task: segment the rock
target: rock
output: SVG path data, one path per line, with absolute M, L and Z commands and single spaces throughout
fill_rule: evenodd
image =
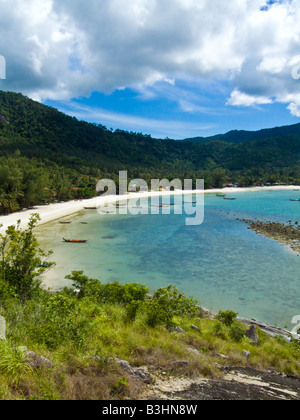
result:
M 144 383 L 149 384 L 153 383 L 153 380 L 146 367 L 144 368 L 135 368 L 130 365 L 128 361 L 120 360 L 122 359 L 115 358 L 115 362 L 125 371 L 129 374 L 136 377 L 144 382 Z
M 173 379 L 165 380 L 155 386 L 157 393 L 154 395 L 152 390 L 147 394 L 142 396 L 146 400 L 152 400 L 155 398 L 160 400 L 193 401 L 197 402 L 202 401 L 255 401 L 268 400 L 272 401 L 277 400 L 281 401 L 300 400 L 300 377 L 296 377 L 291 375 L 284 375 L 274 370 L 267 370 L 261 371 L 248 367 L 242 367 L 226 366 L 220 368 L 224 375 L 221 379 L 211 379 L 201 378 L 200 380 L 192 379 L 187 379 L 178 383 L 178 379 Z
M 246 337 L 247 337 L 251 340 L 252 344 L 258 345 L 259 343 L 258 335 L 257 334 L 255 325 L 251 325 L 249 330 L 245 332 Z
M 201 331 L 197 326 L 193 325 L 191 325 L 191 328 L 196 331 L 200 333 L 201 333 Z
M 133 374 L 141 380 L 146 384 L 150 384 L 153 383 L 153 380 L 147 369 L 148 368 L 132 368 Z
M 224 360 L 228 360 L 229 358 L 229 357 L 222 354 L 217 354 L 218 357 Z
M 199 306 L 196 307 L 199 309 L 199 317 L 205 319 L 213 319 L 214 317 L 213 313 L 206 308 Z
M 249 359 L 251 354 L 250 351 L 248 351 L 244 350 L 243 355 L 246 359 Z
M 175 327 L 166 326 L 166 328 L 167 328 L 169 332 L 174 332 L 182 334 L 186 333 L 186 331 L 177 326 Z
M 187 348 L 187 352 L 188 350 L 191 354 L 192 353 L 196 355 L 200 355 L 201 354 L 197 349 L 191 348 Z
M 130 372 L 131 372 L 132 369 L 131 366 L 128 361 L 120 360 L 122 359 L 115 358 L 116 363 L 124 370 Z
M 33 352 L 28 350 L 27 347 L 23 346 L 24 347 L 19 347 L 20 350 L 22 350 L 27 359 L 27 360 L 31 367 L 36 369 L 49 368 L 54 368 L 54 364 L 49 360 L 46 358 L 42 356 L 40 356 Z
M 266 334 L 272 337 L 280 336 L 287 340 L 289 343 L 291 340 L 292 336 L 291 332 L 285 329 L 272 326 L 253 319 L 250 320 L 245 318 L 239 317 L 237 317 L 237 321 L 238 320 L 249 327 L 253 325 L 258 328 Z
M 43 368 L 54 368 L 54 364 L 49 360 L 46 358 L 42 356 L 40 356 L 31 351 L 30 351 L 26 353 L 26 355 L 29 360 L 30 365 L 34 368 L 40 369 Z
M 6 321 L 4 317 L 0 316 L 0 340 L 6 340 Z
M 189 362 L 187 361 L 176 361 L 171 364 L 174 366 L 188 366 L 189 364 Z

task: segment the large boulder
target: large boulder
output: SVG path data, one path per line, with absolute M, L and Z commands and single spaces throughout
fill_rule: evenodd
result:
M 131 366 L 128 361 L 122 360 L 115 358 L 115 362 L 125 371 L 129 374 L 139 379 L 143 382 L 147 384 L 152 384 L 153 380 L 146 367 L 142 368 L 144 367 L 136 368 Z
M 248 337 L 250 339 L 251 343 L 255 345 L 259 345 L 259 340 L 256 329 L 255 325 L 251 325 L 248 331 L 245 332 L 246 337 Z

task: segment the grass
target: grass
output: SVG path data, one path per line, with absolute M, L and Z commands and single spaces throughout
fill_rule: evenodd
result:
M 138 398 L 144 386 L 138 379 L 121 369 L 115 361 L 115 357 L 127 361 L 134 367 L 148 366 L 152 372 L 166 372 L 173 376 L 177 376 L 218 378 L 223 375 L 219 367 L 224 365 L 245 366 L 262 369 L 271 368 L 291 374 L 300 375 L 300 347 L 298 343 L 289 343 L 282 339 L 274 339 L 259 331 L 260 346 L 254 346 L 241 332 L 245 331 L 246 327 L 234 321 L 232 325 L 226 325 L 217 320 L 200 318 L 194 313 L 174 314 L 171 323 L 185 330 L 183 334 L 170 331 L 162 324 L 149 326 L 147 314 L 142 304 L 133 320 L 128 320 L 125 303 L 99 302 L 92 296 L 85 296 L 80 299 L 67 293 L 52 294 L 48 292 L 41 292 L 39 296 L 23 304 L 13 298 L 4 302 L 1 311 L 7 322 L 7 341 L 0 343 L 0 399 L 47 400 L 101 400 L 129 398 Z M 24 346 L 36 353 L 52 361 L 55 367 L 50 369 L 32 369 L 18 347 Z M 246 359 L 243 355 L 244 349 L 251 352 L 250 358 Z M 175 363 L 186 360 L 188 364 Z M 191 328 L 194 324 L 198 329 Z

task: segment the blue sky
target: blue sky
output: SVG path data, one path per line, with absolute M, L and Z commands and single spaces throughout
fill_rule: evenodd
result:
M 272 104 L 247 107 L 232 107 L 226 104 L 229 97 L 224 94 L 217 96 L 211 94 L 206 96 L 200 89 L 199 94 L 200 99 L 198 107 L 203 109 L 190 108 L 190 110 L 182 110 L 179 104 L 163 95 L 148 99 L 143 99 L 135 90 L 127 89 L 109 94 L 94 93 L 88 98 L 78 98 L 69 102 L 53 101 L 46 101 L 45 103 L 55 107 L 66 113 L 89 122 L 99 123 L 113 129 L 121 128 L 125 130 L 140 132 L 151 135 L 156 138 L 162 138 L 183 139 L 188 137 L 207 136 L 224 133 L 234 129 L 254 131 L 259 129 L 298 123 L 300 119 L 291 115 L 285 104 Z M 184 89 L 189 90 L 188 84 Z
M 158 138 L 171 138 L 178 139 L 224 133 L 233 129 L 255 130 L 300 122 L 300 10 L 300 2 L 296 0 L 269 1 L 259 0 L 161 0 L 67 0 L 0 0 L 0 54 L 6 58 L 6 80 L 0 80 L 0 89 L 21 92 L 36 100 L 84 120 L 105 125 L 109 128 L 142 132 Z

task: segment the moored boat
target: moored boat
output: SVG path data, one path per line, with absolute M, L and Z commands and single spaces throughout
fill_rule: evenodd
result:
M 88 241 L 86 240 L 75 240 L 67 239 L 63 238 L 64 242 L 69 243 L 85 243 Z

